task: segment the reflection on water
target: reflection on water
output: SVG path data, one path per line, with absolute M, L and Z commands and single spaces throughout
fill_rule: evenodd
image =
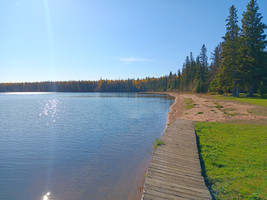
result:
M 50 192 L 46 193 L 43 197 L 43 200 L 49 200 Z
M 45 123 L 47 124 L 48 126 L 50 122 L 55 123 L 57 118 L 58 118 L 57 112 L 59 111 L 58 106 L 59 103 L 60 105 L 60 101 L 56 99 L 51 99 L 53 100 L 44 100 L 43 102 L 39 102 L 39 103 L 41 106 L 41 112 L 39 113 L 39 117 L 45 117 L 43 116 L 47 117 L 48 121 L 48 122 Z
M 47 94 L 23 94 L 19 95 L 9 94 L 0 94 L 0 149 L 0 199 L 8 199 L 33 200 L 40 199 L 44 200 L 93 199 L 132 199 L 139 191 L 140 182 L 135 182 L 144 176 L 142 169 L 146 162 L 150 158 L 154 139 L 161 136 L 166 125 L 167 113 L 172 100 L 166 99 L 164 95 L 128 93 L 51 93 Z
M 52 94 L 56 92 L 1 92 L 1 95 L 41 95 Z
M 152 93 L 93 93 L 99 95 L 92 95 L 92 93 L 80 93 L 80 95 L 72 95 L 67 97 L 72 98 L 130 98 L 128 97 L 135 98 L 161 98 L 165 99 L 174 100 L 174 97 L 172 96 L 162 94 Z

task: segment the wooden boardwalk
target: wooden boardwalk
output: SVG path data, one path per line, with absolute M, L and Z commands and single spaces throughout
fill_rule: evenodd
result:
M 201 169 L 195 133 L 195 122 L 187 120 L 175 120 L 166 130 L 162 139 L 166 144 L 158 147 L 155 151 L 152 158 L 145 181 L 143 199 L 146 200 L 171 199 L 194 199 L 198 200 L 207 199 L 212 199 L 212 198 L 204 182 L 204 178 L 201 174 Z

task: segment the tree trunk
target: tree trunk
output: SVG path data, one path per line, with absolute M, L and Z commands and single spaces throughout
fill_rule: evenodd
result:
M 247 96 L 252 97 L 253 97 L 253 86 L 251 86 L 253 85 L 249 86 L 249 95 Z
M 234 83 L 233 96 L 236 97 L 237 96 L 237 92 L 236 79 L 236 68 L 234 65 Z
M 236 91 L 236 97 L 239 97 L 239 88 L 237 86 Z

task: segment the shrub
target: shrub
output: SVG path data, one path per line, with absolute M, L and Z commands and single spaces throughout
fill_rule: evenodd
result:
M 204 87 L 203 82 L 200 78 L 197 82 L 196 87 L 196 92 L 199 93 L 203 92 Z
M 267 86 L 264 85 L 262 81 L 258 89 L 258 91 L 257 91 L 260 96 L 264 98 L 265 96 L 266 98 L 267 92 Z

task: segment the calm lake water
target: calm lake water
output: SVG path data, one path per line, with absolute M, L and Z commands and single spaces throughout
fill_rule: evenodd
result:
M 167 113 L 173 100 L 161 94 L 116 93 L 0 93 L 0 200 L 72 200 L 101 199 L 133 199 L 139 191 L 138 187 L 144 175 L 144 169 L 150 157 L 154 140 L 162 135 L 166 125 Z

